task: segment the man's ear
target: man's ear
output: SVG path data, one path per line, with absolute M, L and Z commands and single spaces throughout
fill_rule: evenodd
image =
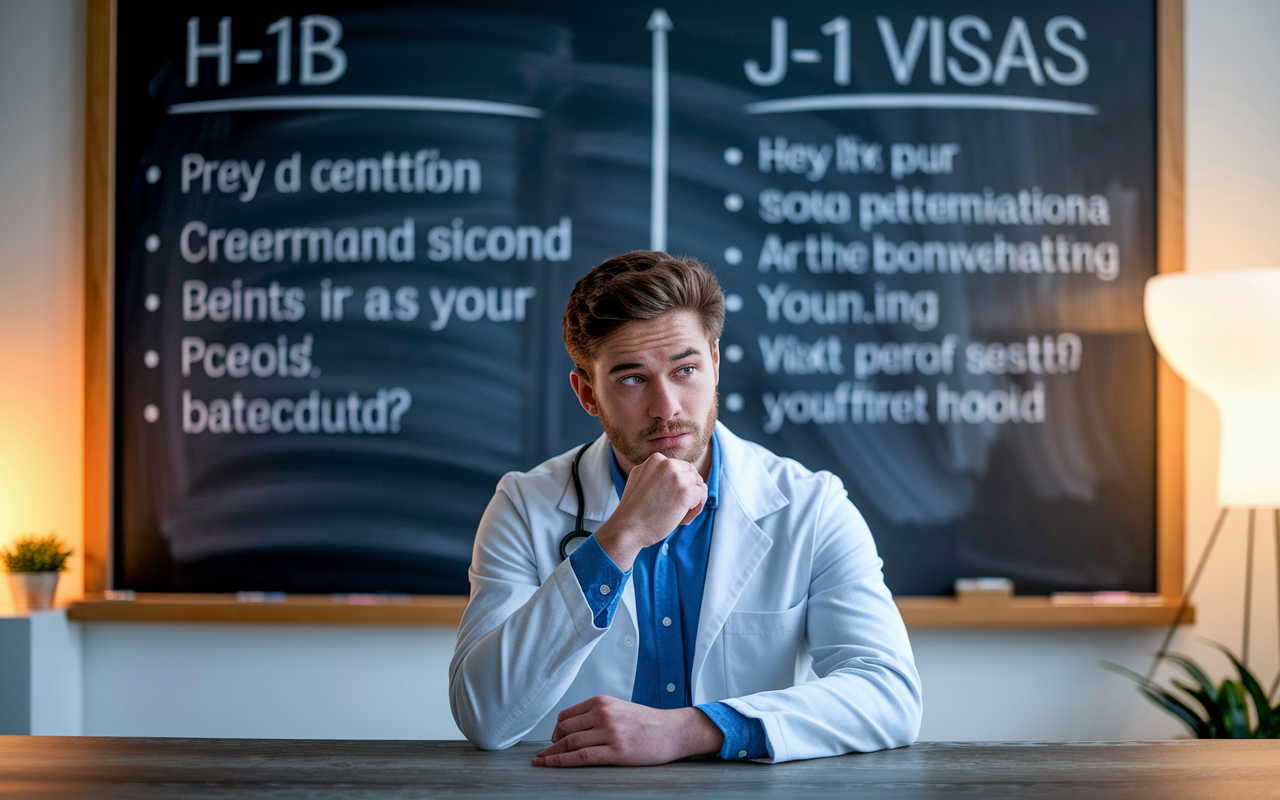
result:
M 569 376 L 571 385 L 585 411 L 592 416 L 598 416 L 598 407 L 592 386 L 586 375 L 575 368 L 571 371 Z
M 718 387 L 719 379 L 720 354 L 719 345 L 719 338 L 711 342 L 711 358 L 716 387 Z

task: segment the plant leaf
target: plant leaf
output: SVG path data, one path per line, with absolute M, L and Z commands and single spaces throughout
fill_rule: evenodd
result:
M 1158 688 L 1147 688 L 1139 685 L 1138 690 L 1150 701 L 1163 708 L 1182 722 L 1188 727 L 1192 734 L 1201 739 L 1214 738 L 1211 726 L 1202 719 L 1189 707 L 1167 692 Z
M 1120 665 L 1110 662 L 1102 661 L 1103 668 L 1130 679 L 1137 683 L 1139 692 L 1151 702 L 1165 710 L 1187 726 L 1191 733 L 1198 738 L 1214 738 L 1215 728 L 1179 699 L 1141 675 Z
M 1208 727 L 1214 732 L 1208 738 L 1220 738 L 1217 732 L 1225 729 L 1225 723 L 1222 712 L 1215 701 L 1201 688 L 1186 684 L 1173 678 L 1171 683 L 1198 701 L 1205 710 Z
M 1165 653 L 1164 659 L 1170 661 L 1183 669 L 1192 679 L 1196 681 L 1214 702 L 1218 702 L 1217 690 L 1213 683 L 1194 661 L 1184 655 L 1176 653 Z
M 1218 690 L 1218 699 L 1226 724 L 1223 738 L 1231 738 L 1236 739 L 1251 738 L 1251 732 L 1249 724 L 1247 704 L 1243 688 L 1236 682 L 1229 679 L 1224 679 Z
M 1271 738 L 1269 734 L 1273 726 L 1272 718 L 1273 712 L 1266 694 L 1250 670 L 1238 660 L 1230 650 L 1220 644 L 1212 643 L 1228 657 L 1236 668 L 1241 680 L 1240 682 L 1252 700 L 1258 720 L 1258 726 L 1255 735 L 1264 738 Z

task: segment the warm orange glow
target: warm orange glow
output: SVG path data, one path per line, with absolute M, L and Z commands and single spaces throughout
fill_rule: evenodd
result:
M 41 341 L 31 340 L 50 331 L 29 331 L 27 335 L 0 338 L 0 374 L 5 376 L 5 389 L 0 394 L 0 546 L 7 546 L 22 533 L 54 531 L 75 550 L 59 583 L 57 602 L 61 604 L 82 596 L 83 577 L 81 408 L 82 404 L 80 347 L 77 336 L 79 325 L 72 321 L 71 330 Z M 0 589 L 0 614 L 12 613 L 12 600 L 6 582 Z M 48 358 L 31 358 L 32 350 Z

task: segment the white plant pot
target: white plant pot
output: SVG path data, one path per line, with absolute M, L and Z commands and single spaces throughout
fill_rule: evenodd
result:
M 60 572 L 55 571 L 43 572 L 8 572 L 8 578 L 16 613 L 25 614 L 35 611 L 52 609 Z

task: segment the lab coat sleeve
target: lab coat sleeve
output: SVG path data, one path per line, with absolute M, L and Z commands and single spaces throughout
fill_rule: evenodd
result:
M 509 476 L 504 478 L 479 523 L 470 571 L 471 596 L 461 622 L 449 680 L 451 710 L 460 729 L 469 740 L 484 750 L 504 749 L 516 743 L 555 707 L 596 643 L 609 629 L 594 626 L 593 614 L 569 560 L 562 561 L 544 582 L 540 582 L 527 513 L 516 485 Z
M 840 481 L 830 474 L 816 518 L 815 545 L 806 618 L 806 633 L 817 679 L 785 689 L 763 692 L 723 701 L 738 712 L 763 722 L 772 763 L 835 755 L 855 751 L 866 752 L 910 745 L 918 735 L 922 712 L 921 687 L 905 626 L 882 577 L 881 562 L 867 524 L 848 499 Z

